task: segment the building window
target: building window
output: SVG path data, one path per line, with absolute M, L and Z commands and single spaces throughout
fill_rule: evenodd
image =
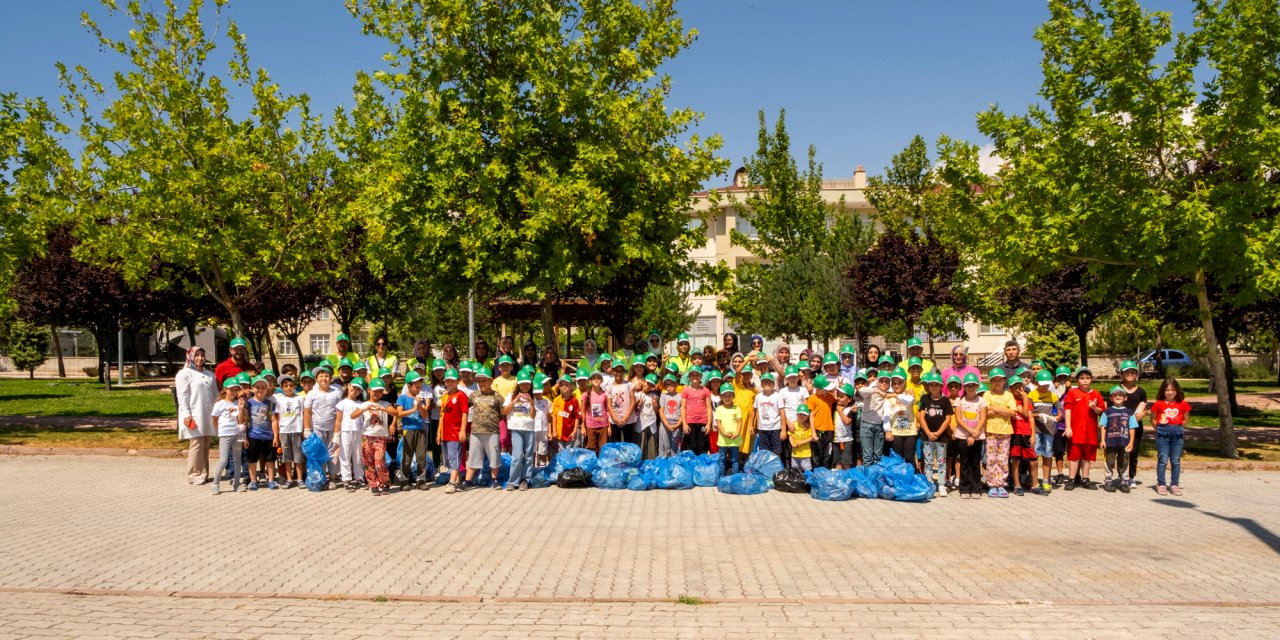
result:
M 739 233 L 751 239 L 754 239 L 758 238 L 758 231 L 751 221 L 742 215 L 740 213 L 736 218 L 735 228 Z
M 1003 335 L 1005 331 L 1001 324 L 992 324 L 980 323 L 979 330 L 980 335 Z
M 309 346 L 312 354 L 322 355 L 326 355 L 330 353 L 330 336 L 327 334 L 311 334 L 309 337 Z
M 351 350 L 357 354 L 365 354 L 369 353 L 368 344 L 368 332 L 356 332 L 352 337 Z
M 280 336 L 277 343 L 277 353 L 280 355 L 293 356 L 297 355 L 295 351 L 293 342 L 286 337 Z
M 315 314 L 313 318 L 315 320 L 327 321 L 331 319 L 331 310 L 326 307 L 321 307 Z

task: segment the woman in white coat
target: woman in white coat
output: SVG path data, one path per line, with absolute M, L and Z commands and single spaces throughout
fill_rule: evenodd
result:
M 188 349 L 185 367 L 175 375 L 175 382 L 178 410 L 178 430 L 180 439 L 189 441 L 187 477 L 190 483 L 200 485 L 210 481 L 209 472 L 209 452 L 211 439 L 215 431 L 212 416 L 213 405 L 217 398 L 217 387 L 213 374 L 205 369 L 205 354 L 203 348 L 196 346 Z

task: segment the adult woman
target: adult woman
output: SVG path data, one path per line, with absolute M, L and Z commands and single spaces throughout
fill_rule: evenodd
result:
M 375 338 L 374 347 L 374 352 L 368 356 L 366 363 L 369 369 L 369 381 L 380 376 L 380 372 L 383 368 L 390 370 L 393 377 L 398 373 L 399 364 L 398 357 L 389 351 L 389 340 L 385 334 L 380 334 Z
M 543 348 L 543 353 L 539 368 L 547 377 L 551 378 L 553 382 L 558 379 L 561 371 L 561 363 L 556 350 L 554 346 L 549 345 Z
M 736 334 L 731 333 L 727 333 L 723 335 L 722 349 L 731 355 L 738 352 L 739 348 L 738 340 Z
M 218 391 L 213 374 L 205 369 L 205 350 L 197 345 L 187 350 L 185 367 L 175 376 L 175 384 L 178 408 L 178 427 L 180 439 L 189 441 L 187 477 L 190 484 L 200 485 L 209 481 L 209 449 L 211 438 L 214 434 L 212 410 Z
M 597 344 L 594 339 L 589 338 L 583 341 L 583 355 L 579 361 L 577 368 L 589 373 L 595 370 L 600 359 L 600 355 L 597 348 Z
M 446 343 L 442 348 L 442 359 L 445 361 L 449 368 L 457 369 L 460 365 L 460 358 L 457 349 L 453 343 Z
M 523 346 L 520 362 L 521 368 L 528 367 L 532 367 L 537 368 L 541 366 L 541 361 L 539 357 L 536 343 L 530 338 Z
M 965 374 L 972 373 L 980 376 L 980 371 L 975 367 L 967 363 L 967 351 L 965 347 L 958 345 L 952 348 L 951 357 L 951 365 L 942 371 L 942 376 L 944 383 L 954 375 L 963 381 Z
M 862 367 L 875 367 L 877 364 L 882 354 L 881 349 L 876 345 L 873 344 L 868 346 L 864 349 Z

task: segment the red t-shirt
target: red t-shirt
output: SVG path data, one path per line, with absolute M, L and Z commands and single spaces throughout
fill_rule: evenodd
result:
M 1167 425 L 1172 426 L 1184 426 L 1191 411 L 1190 405 L 1186 401 L 1174 402 L 1169 402 L 1161 400 L 1154 403 L 1151 414 L 1157 426 Z
M 468 413 L 468 396 L 460 390 L 448 395 L 441 401 L 441 422 L 443 430 L 443 442 L 456 442 L 460 440 L 460 436 L 463 415 Z
M 570 396 L 564 401 L 561 425 L 560 441 L 568 441 L 572 440 L 575 427 L 579 419 L 580 410 L 578 401 L 574 396 Z
M 216 366 L 215 371 L 215 376 L 219 390 L 226 379 L 235 376 L 244 371 L 240 366 L 236 364 L 233 358 L 228 358 Z
M 1105 402 L 1100 392 L 1092 388 L 1087 392 L 1077 387 L 1068 391 L 1063 401 L 1064 411 L 1071 411 L 1071 423 L 1067 426 L 1072 430 L 1071 439 L 1072 444 L 1091 445 L 1099 445 L 1099 438 L 1098 417 L 1090 410 L 1090 406 L 1095 406 L 1101 410 L 1106 410 Z

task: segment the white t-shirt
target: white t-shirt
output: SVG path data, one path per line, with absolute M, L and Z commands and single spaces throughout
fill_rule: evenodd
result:
M 854 424 L 852 420 L 855 415 L 856 408 L 852 405 L 845 407 L 837 407 L 835 411 L 834 420 L 834 441 L 844 443 L 853 441 Z M 841 412 L 850 419 L 850 423 L 846 425 L 840 417 Z
M 217 434 L 220 438 L 235 437 L 239 435 L 238 414 L 238 406 L 236 402 L 231 402 L 224 400 L 218 400 L 211 409 L 211 416 L 216 419 L 217 425 Z
M 362 434 L 364 429 L 365 413 L 355 417 L 351 416 L 352 412 L 360 408 L 364 403 L 361 401 L 344 398 L 337 405 L 337 411 L 341 416 L 341 421 L 340 428 L 342 432 Z
M 634 404 L 635 400 L 633 396 L 631 383 L 626 381 L 612 384 L 606 391 L 614 414 L 620 416 L 629 411 Z M 636 420 L 636 416 L 633 410 L 622 424 L 633 424 Z
M 755 395 L 754 406 L 757 418 L 758 431 L 780 431 L 782 426 L 781 412 L 782 408 L 782 398 L 776 390 L 773 394 L 767 394 L 762 393 Z
M 638 392 L 634 394 L 637 405 L 638 418 L 636 424 L 636 431 L 641 432 L 648 431 L 657 433 L 658 422 L 655 395 L 642 392 Z
M 279 433 L 284 434 L 303 433 L 303 427 L 302 414 L 304 399 L 298 395 L 290 396 L 278 393 L 275 397 L 275 411 L 279 418 Z
M 337 414 L 337 407 L 344 397 L 344 392 L 341 386 L 332 383 L 327 393 L 322 391 L 319 386 L 315 387 L 304 397 L 303 409 L 311 409 L 311 420 L 313 429 L 323 431 L 334 431 Z
M 389 436 L 389 424 L 393 417 L 376 409 L 373 410 L 368 410 L 362 415 L 363 423 L 363 435 L 370 437 L 380 437 L 384 438 Z M 360 407 L 370 409 L 376 406 L 386 408 L 392 406 L 387 400 L 380 400 L 375 403 L 371 401 L 362 403 Z
M 464 393 L 469 398 L 475 393 L 479 391 L 479 384 L 473 380 L 473 382 L 469 384 L 463 384 L 459 381 L 458 389 Z
M 805 403 L 810 394 L 806 388 L 799 384 L 794 390 L 784 386 L 775 393 L 780 398 L 782 407 L 787 417 L 788 421 L 792 423 L 796 422 L 796 414 L 798 407 Z
M 530 400 L 531 395 L 526 397 L 517 390 L 508 395 L 504 402 L 504 409 L 511 406 L 511 410 L 506 419 L 508 429 L 518 431 L 534 431 L 534 401 Z
M 547 432 L 549 429 L 549 415 L 551 411 L 551 402 L 544 397 L 535 394 L 534 409 L 535 407 L 534 424 L 534 431 L 539 432 Z
M 430 399 L 432 402 L 429 414 L 429 420 L 436 421 L 440 420 L 440 413 L 439 400 L 447 395 L 447 389 L 443 383 L 433 386 L 424 384 L 418 396 L 425 400 Z

